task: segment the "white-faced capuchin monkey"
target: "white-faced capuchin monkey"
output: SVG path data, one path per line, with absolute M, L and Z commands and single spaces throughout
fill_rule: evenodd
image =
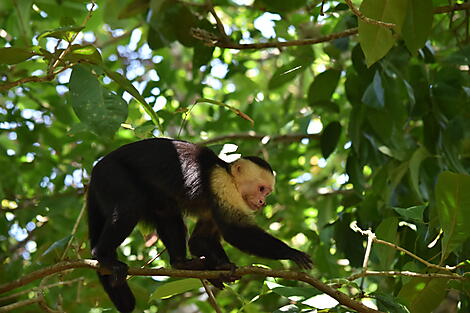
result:
M 87 198 L 89 233 L 93 258 L 97 259 L 101 266 L 110 270 L 112 274 L 108 275 L 99 274 L 100 281 L 114 304 L 120 312 L 132 312 L 135 306 L 135 299 L 126 281 L 128 266 L 118 260 L 116 250 L 140 220 L 152 224 L 168 251 L 172 267 L 180 269 L 235 269 L 235 265 L 229 260 L 220 242 L 221 238 L 242 251 L 265 258 L 276 259 L 289 259 L 297 263 L 301 268 L 308 269 L 313 266 L 309 255 L 290 247 L 255 225 L 252 216 L 254 212 L 264 207 L 266 198 L 273 190 L 275 181 L 272 168 L 267 162 L 257 157 L 245 157 L 231 163 L 224 162 L 209 148 L 178 140 L 155 138 L 124 145 L 101 159 L 93 168 Z M 185 212 L 199 218 L 188 243 L 193 259 L 187 257 L 187 230 L 183 220 Z M 222 285 L 221 281 L 214 280 L 214 285 Z

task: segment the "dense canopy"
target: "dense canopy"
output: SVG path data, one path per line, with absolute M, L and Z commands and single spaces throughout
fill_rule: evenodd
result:
M 293 263 L 253 258 L 225 244 L 230 259 L 239 266 L 260 265 L 273 270 L 292 269 L 276 278 L 244 274 L 240 280 L 211 295 L 198 278 L 182 278 L 169 272 L 152 278 L 140 275 L 139 268 L 168 267 L 168 256 L 154 231 L 142 224 L 120 247 L 119 256 L 135 271 L 129 282 L 138 299 L 138 312 L 313 312 L 317 308 L 339 313 L 356 310 L 358 301 L 381 312 L 470 312 L 470 2 L 463 0 L 131 0 L 13 0 L 0 2 L 0 312 L 102 312 L 113 307 L 95 277 L 96 263 L 79 260 L 90 259 L 84 200 L 93 162 L 120 145 L 153 136 L 167 136 L 207 145 L 227 161 L 239 154 L 260 156 L 269 161 L 276 173 L 277 184 L 266 209 L 255 218 L 264 229 L 312 257 L 315 267 L 303 277 Z M 347 299 L 328 297 L 323 286 L 340 290 Z M 195 223 L 189 218 L 190 231 Z

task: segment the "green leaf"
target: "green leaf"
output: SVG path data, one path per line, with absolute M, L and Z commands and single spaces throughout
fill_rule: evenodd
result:
M 340 123 L 335 121 L 328 124 L 323 131 L 320 139 L 320 143 L 322 154 L 325 159 L 329 157 L 329 156 L 335 149 L 339 141 L 341 133 L 342 127 Z
M 339 79 L 341 75 L 341 70 L 329 69 L 317 75 L 314 80 L 311 84 L 308 91 L 308 101 L 311 106 L 313 103 L 322 100 L 329 101 L 336 88 L 338 84 Z
M 384 219 L 379 225 L 376 230 L 377 238 L 384 240 L 391 243 L 396 243 L 397 237 L 398 222 L 398 218 L 394 217 L 390 217 Z M 390 247 L 381 245 L 375 245 L 373 248 L 378 259 L 380 264 L 378 268 L 382 270 L 389 269 L 394 259 L 395 254 L 396 250 Z
M 304 71 L 306 69 L 306 65 L 300 64 L 296 61 L 290 63 L 282 66 L 275 71 L 268 83 L 268 89 L 272 90 L 278 88 L 297 77 L 297 75 Z
M 161 299 L 169 298 L 175 295 L 179 294 L 195 289 L 202 287 L 202 283 L 199 279 L 191 278 L 186 279 L 182 279 L 174 281 L 169 282 L 164 284 L 158 288 L 157 288 L 155 292 L 150 295 L 150 300 Z
M 414 206 L 406 208 L 393 207 L 394 210 L 407 221 L 418 223 L 423 223 L 423 215 L 424 211 L 427 207 L 427 205 L 421 205 L 417 206 Z
M 32 49 L 13 47 L 9 47 L 5 48 L 0 48 L 0 64 L 16 64 L 24 61 L 30 58 L 36 54 L 30 50 Z
M 362 98 L 362 102 L 366 104 L 367 106 L 378 109 L 383 109 L 385 105 L 384 88 L 382 84 L 382 80 L 379 71 L 377 71 L 374 76 L 372 83 L 368 86 Z
M 408 49 L 413 55 L 416 55 L 418 49 L 423 47 L 432 28 L 433 14 L 433 8 L 432 1 L 426 0 L 413 0 L 408 2 L 408 8 L 405 21 L 402 29 L 401 34 Z
M 346 174 L 347 172 L 349 178 L 349 182 L 353 184 L 357 192 L 360 193 L 364 190 L 365 180 L 363 172 L 362 167 L 358 158 L 354 152 L 351 152 L 348 157 L 346 163 Z
M 359 19 L 359 40 L 366 59 L 366 64 L 369 67 L 386 55 L 393 46 L 396 41 L 391 31 L 385 27 L 365 22 Z M 407 13 L 407 0 L 364 0 L 361 5 L 360 10 L 365 16 L 382 22 L 393 23 L 396 25 L 395 30 L 400 31 L 404 22 L 405 17 Z
M 275 283 L 267 281 L 266 282 L 267 287 L 275 293 L 279 295 L 287 298 L 292 297 L 301 297 L 305 299 L 307 299 L 319 294 L 321 294 L 321 292 L 313 288 L 305 287 L 293 287 L 285 286 Z
M 88 69 L 82 65 L 76 65 L 73 69 L 70 80 L 70 100 L 73 108 L 79 119 L 98 135 L 102 135 L 110 138 L 118 129 L 123 121 L 124 122 L 127 116 L 127 104 L 122 98 L 106 89 L 102 88 L 96 76 Z
M 427 150 L 423 147 L 419 147 L 413 154 L 409 162 L 409 170 L 411 182 L 411 184 L 414 190 L 416 195 L 421 198 L 423 198 L 422 197 L 419 186 L 419 178 L 421 165 L 422 161 L 431 156 Z
M 41 255 L 41 257 L 48 255 L 48 254 L 57 249 L 59 249 L 65 246 L 68 242 L 72 236 L 70 235 L 67 236 L 51 244 Z
M 414 278 L 407 283 L 403 285 L 398 295 L 399 301 L 406 305 L 410 312 L 417 313 L 426 313 L 433 312 L 434 310 L 445 297 L 447 288 L 447 281 L 444 279 L 436 279 Z
M 440 226 L 443 232 L 442 245 L 442 250 L 441 263 L 447 258 L 449 254 L 461 246 L 470 236 L 470 229 L 467 222 L 470 221 L 470 191 L 470 176 L 463 174 L 457 174 L 450 172 L 444 172 L 439 175 L 436 186 L 436 208 L 438 215 Z
M 191 35 L 191 29 L 197 26 L 198 21 L 196 16 L 192 12 L 185 4 L 176 2 L 169 0 L 164 1 L 155 1 L 151 2 L 152 14 L 149 25 L 155 31 L 152 36 L 156 37 L 152 39 L 153 43 L 152 47 L 160 47 L 176 40 L 185 46 L 191 47 L 200 42 Z
M 310 66 L 314 59 L 314 54 L 312 48 L 308 47 L 300 47 L 292 50 L 292 54 L 296 58 L 291 62 L 282 66 L 275 71 L 268 83 L 268 88 L 271 90 L 278 88 L 297 77 L 297 75 L 301 73 L 305 70 Z
M 75 26 L 71 25 L 69 26 L 62 27 L 42 32 L 38 37 L 38 40 L 46 37 L 50 37 L 58 39 L 61 39 L 70 42 L 73 38 L 74 35 L 78 33 L 84 29 L 84 26 Z
M 72 45 L 70 52 L 65 55 L 63 59 L 78 62 L 86 62 L 92 64 L 102 64 L 102 58 L 100 52 L 94 46 L 90 45 Z M 58 50 L 59 53 L 64 50 L 60 49 L 62 50 Z
M 382 293 L 375 292 L 377 293 L 373 293 L 374 298 L 378 301 L 383 308 L 379 307 L 383 310 L 384 307 L 385 308 L 387 312 L 400 313 L 409 313 L 409 311 L 404 305 L 400 304 L 396 298 L 391 295 Z
M 105 67 L 101 67 L 109 77 L 130 94 L 140 103 L 141 103 L 144 109 L 151 118 L 153 122 L 159 129 L 163 134 L 163 131 L 158 117 L 156 113 L 151 106 L 147 103 L 145 99 L 133 85 L 130 81 L 120 74 L 112 71 Z

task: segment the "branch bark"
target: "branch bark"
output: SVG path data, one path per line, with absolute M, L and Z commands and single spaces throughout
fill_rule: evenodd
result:
M 155 269 L 129 268 L 128 274 L 136 276 L 153 276 L 190 277 L 202 279 L 216 279 L 231 274 L 236 276 L 255 275 L 301 281 L 306 283 L 336 299 L 342 305 L 348 307 L 362 313 L 379 313 L 381 312 L 368 307 L 358 301 L 353 300 L 347 295 L 335 289 L 306 273 L 287 270 L 272 270 L 259 267 L 250 266 L 239 268 L 233 274 L 228 271 L 205 271 L 183 270 L 161 268 Z M 84 259 L 73 261 L 64 261 L 28 274 L 12 282 L 0 285 L 0 293 L 3 293 L 45 277 L 61 272 L 77 268 L 85 268 L 97 270 L 103 273 L 109 273 L 105 269 L 101 269 L 97 260 Z
M 224 135 L 216 137 L 203 141 L 197 142 L 197 144 L 204 145 L 212 144 L 220 142 L 224 142 L 228 140 L 244 140 L 248 139 L 253 140 L 261 140 L 267 137 L 269 142 L 294 142 L 302 140 L 300 139 L 305 139 L 320 140 L 321 134 L 292 134 L 278 135 L 272 136 L 270 135 L 260 134 L 252 132 L 247 133 L 237 133 Z

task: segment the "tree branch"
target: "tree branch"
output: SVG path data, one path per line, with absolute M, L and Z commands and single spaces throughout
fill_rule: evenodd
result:
M 389 277 L 402 276 L 413 277 L 433 279 L 440 279 L 457 280 L 470 281 L 470 278 L 463 276 L 451 274 L 433 273 L 420 273 L 408 271 L 366 271 L 359 273 L 355 274 L 347 278 L 348 280 L 352 281 L 362 277 L 371 276 L 382 276 Z
M 190 277 L 202 279 L 219 279 L 227 275 L 243 276 L 249 274 L 300 281 L 304 282 L 325 293 L 337 300 L 341 304 L 362 313 L 380 313 L 380 311 L 370 308 L 359 302 L 352 299 L 347 295 L 327 285 L 310 275 L 306 273 L 287 270 L 272 270 L 259 267 L 250 266 L 239 268 L 233 273 L 229 271 L 206 271 L 182 270 L 161 268 L 155 269 L 129 268 L 128 274 L 136 276 L 153 276 Z M 0 285 L 0 294 L 32 282 L 38 279 L 71 269 L 80 268 L 86 268 L 93 269 L 105 274 L 110 272 L 105 269 L 100 268 L 98 261 L 94 260 L 85 259 L 73 261 L 64 261 L 28 274 L 14 281 Z
M 287 41 L 283 42 L 277 41 L 261 43 L 244 44 L 240 44 L 230 41 L 226 41 L 221 39 L 217 37 L 213 34 L 201 29 L 192 29 L 192 33 L 193 37 L 202 41 L 209 46 L 215 46 L 223 48 L 242 50 L 251 49 L 257 49 L 276 48 L 296 46 L 311 45 L 324 42 L 328 42 L 337 39 L 351 36 L 358 33 L 358 29 L 354 28 L 341 32 L 322 37 L 309 39 Z
M 350 226 L 353 230 L 371 238 L 373 242 L 388 246 L 406 254 L 411 257 L 422 263 L 427 267 L 435 269 L 441 271 L 450 271 L 454 270 L 458 268 L 458 266 L 451 266 L 453 267 L 448 266 L 444 267 L 431 263 L 427 261 L 407 250 L 397 245 L 377 238 L 373 232 L 369 230 L 365 231 L 359 228 L 356 223 L 355 223 Z M 459 277 L 458 275 L 454 277 Z
M 310 45 L 326 42 L 341 38 L 349 37 L 358 33 L 358 28 L 352 28 L 341 32 L 321 37 L 301 40 L 283 41 L 276 41 L 261 43 L 241 44 L 231 41 L 227 41 L 227 38 L 220 38 L 211 33 L 201 29 L 192 29 L 192 36 L 197 39 L 202 41 L 209 46 L 215 46 L 223 48 L 242 50 L 253 49 L 257 49 L 276 48 L 297 46 Z M 465 4 L 437 7 L 432 10 L 434 14 L 448 13 L 450 12 L 470 9 L 470 2 L 463 3 Z M 377 21 L 366 17 L 352 5 L 350 0 L 346 0 L 348 5 L 356 16 L 366 22 L 390 28 L 395 26 L 394 24 Z
M 278 135 L 272 136 L 268 135 L 258 134 L 254 132 L 250 132 L 246 133 L 241 133 L 229 134 L 216 137 L 206 140 L 198 142 L 196 144 L 205 145 L 212 144 L 229 140 L 261 140 L 267 137 L 269 142 L 295 142 L 300 140 L 305 139 L 319 140 L 321 136 L 320 134 L 294 134 Z
M 358 18 L 366 23 L 372 24 L 380 26 L 387 28 L 392 28 L 396 26 L 396 25 L 392 23 L 388 23 L 370 18 L 365 16 L 361 11 L 354 6 L 351 0 L 345 0 L 346 3 L 350 9 Z

